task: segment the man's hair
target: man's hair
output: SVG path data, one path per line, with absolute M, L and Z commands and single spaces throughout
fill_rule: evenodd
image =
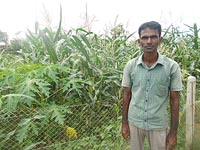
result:
M 154 29 L 158 31 L 159 35 L 160 38 L 161 34 L 161 26 L 158 22 L 154 21 L 148 21 L 150 22 L 146 22 L 141 25 L 138 30 L 138 33 L 140 37 L 141 35 L 141 31 L 147 28 Z

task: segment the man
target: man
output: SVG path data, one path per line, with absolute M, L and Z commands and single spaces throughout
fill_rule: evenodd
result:
M 151 150 L 164 150 L 169 149 L 173 150 L 177 143 L 177 134 L 179 119 L 179 93 L 182 89 L 182 85 L 181 74 L 180 68 L 177 62 L 158 53 L 157 49 L 162 40 L 161 33 L 161 25 L 157 22 L 151 21 L 145 23 L 140 26 L 138 31 L 139 35 L 138 41 L 143 53 L 141 56 L 131 59 L 133 60 L 128 61 L 124 69 L 122 84 L 124 88 L 123 103 L 122 126 L 122 134 L 124 138 L 128 141 L 130 140 L 131 150 L 144 150 L 144 141 L 146 137 Z M 169 101 L 170 107 L 170 127 L 169 131 L 167 130 L 168 126 L 168 120 L 167 107 Z

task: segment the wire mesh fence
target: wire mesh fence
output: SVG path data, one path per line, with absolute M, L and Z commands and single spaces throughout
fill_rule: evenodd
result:
M 48 150 L 75 150 L 87 148 L 88 150 L 101 149 L 107 149 L 124 150 L 128 148 L 128 144 L 124 140 L 121 135 L 120 131 L 121 121 L 121 103 L 117 104 L 110 104 L 94 103 L 96 104 L 80 105 L 76 105 L 70 106 L 71 113 L 68 113 L 65 117 L 65 124 L 60 124 L 52 119 L 45 121 L 40 119 L 44 117 L 41 112 L 42 111 L 46 112 L 37 108 L 22 107 L 14 112 L 7 112 L 4 110 L 0 110 L 0 149 L 3 150 Z M 199 149 L 200 135 L 200 95 L 198 91 L 200 91 L 200 86 L 197 85 L 196 111 L 195 120 L 195 131 L 193 144 L 192 146 L 193 150 Z M 185 101 L 183 100 L 181 105 L 180 114 L 180 122 L 178 136 L 178 141 L 177 150 L 183 150 L 185 145 L 185 118 L 184 111 Z M 101 144 L 101 148 L 100 148 L 94 147 Z
M 96 104 L 94 105 L 82 105 L 70 106 L 71 114 L 67 114 L 65 117 L 66 123 L 62 125 L 50 120 L 44 124 L 39 120 L 44 116 L 39 115 L 41 110 L 25 107 L 23 109 L 19 109 L 15 112 L 9 113 L 2 110 L 0 112 L 0 149 L 5 150 L 42 149 L 48 150 L 55 149 L 75 149 L 72 143 L 79 142 L 84 139 L 82 142 L 92 149 L 93 145 L 88 142 L 93 136 L 93 140 L 96 140 L 100 142 L 105 138 L 111 143 L 115 142 L 116 132 L 121 132 L 119 131 L 120 119 L 120 108 L 116 105 L 110 105 Z

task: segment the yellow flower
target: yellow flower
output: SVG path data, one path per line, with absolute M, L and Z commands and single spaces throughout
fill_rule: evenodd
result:
M 75 129 L 71 127 L 66 126 L 66 135 L 68 138 L 69 139 L 77 138 L 77 133 Z

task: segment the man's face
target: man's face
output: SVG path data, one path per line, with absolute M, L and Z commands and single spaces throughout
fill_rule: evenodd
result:
M 142 29 L 139 40 L 138 41 L 141 47 L 145 54 L 146 53 L 153 53 L 157 52 L 157 49 L 162 39 L 162 37 L 159 37 L 159 35 L 158 31 L 154 29 L 147 28 L 143 30 Z

